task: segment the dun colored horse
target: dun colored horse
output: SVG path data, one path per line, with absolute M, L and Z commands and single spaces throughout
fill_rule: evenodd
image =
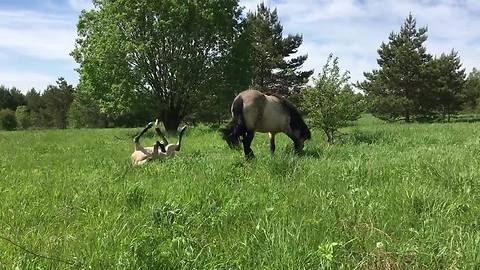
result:
M 302 151 L 306 140 L 311 138 L 311 133 L 300 114 L 293 104 L 281 96 L 275 94 L 267 95 L 255 90 L 246 90 L 237 95 L 233 102 L 231 107 L 232 119 L 230 123 L 222 130 L 223 138 L 231 148 L 239 148 L 242 141 L 245 157 L 248 159 L 255 157 L 251 148 L 251 143 L 256 132 L 269 133 L 270 141 L 270 148 L 272 155 L 275 150 L 275 134 L 283 132 L 293 141 L 295 150 L 298 152 Z
M 141 136 L 146 132 L 153 126 L 152 122 L 148 123 L 146 127 L 137 135 L 134 138 L 134 150 L 131 156 L 134 165 L 142 165 L 149 161 L 154 160 L 163 160 L 174 157 L 176 151 L 180 151 L 181 147 L 181 141 L 184 133 L 186 129 L 186 126 L 183 127 L 180 132 L 178 142 L 175 144 L 169 144 L 163 133 L 161 131 L 158 125 L 158 119 L 155 123 L 155 130 L 158 136 L 162 138 L 162 142 L 156 141 L 153 147 L 145 147 L 141 145 L 139 141 Z

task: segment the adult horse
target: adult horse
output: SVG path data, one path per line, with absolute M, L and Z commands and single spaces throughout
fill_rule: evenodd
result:
M 246 90 L 237 95 L 234 100 L 231 107 L 232 119 L 230 123 L 222 130 L 223 138 L 231 148 L 236 148 L 240 147 L 240 140 L 243 144 L 244 153 L 247 160 L 255 157 L 251 148 L 251 143 L 256 132 L 269 133 L 270 141 L 270 148 L 272 155 L 275 150 L 275 134 L 283 132 L 293 141 L 295 150 L 298 152 L 302 151 L 306 140 L 311 138 L 311 133 L 300 114 L 293 104 L 281 96 L 275 94 L 267 95 L 255 90 Z

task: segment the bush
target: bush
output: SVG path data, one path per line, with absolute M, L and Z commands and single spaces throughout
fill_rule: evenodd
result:
M 16 119 L 19 126 L 20 127 L 24 129 L 29 128 L 31 125 L 31 120 L 29 111 L 27 107 L 28 106 L 20 106 L 16 108 L 15 115 Z
M 17 121 L 15 115 L 15 114 L 12 110 L 8 109 L 5 109 L 0 111 L 0 129 L 10 130 L 14 130 L 17 126 Z
M 359 94 L 355 94 L 348 82 L 349 78 L 348 72 L 341 73 L 338 63 L 338 58 L 330 54 L 328 59 L 322 70 L 314 81 L 314 87 L 308 87 L 301 92 L 301 107 L 308 115 L 313 125 L 322 129 L 327 137 L 328 143 L 334 143 L 334 139 L 339 128 L 343 127 L 359 118 L 364 106 L 363 97 Z

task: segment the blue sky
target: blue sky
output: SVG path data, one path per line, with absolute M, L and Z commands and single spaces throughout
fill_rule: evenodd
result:
M 474 67 L 480 67 L 480 0 L 289 0 L 271 0 L 265 2 L 272 7 L 277 7 L 286 34 L 291 33 L 301 33 L 304 37 L 304 42 L 299 51 L 310 55 L 304 67 L 319 71 L 330 52 L 339 57 L 341 66 L 351 72 L 353 82 L 363 79 L 362 73 L 376 67 L 377 50 L 382 41 L 386 41 L 390 32 L 399 30 L 401 23 L 410 12 L 416 17 L 419 26 L 428 26 L 429 30 L 428 35 L 427 48 L 430 53 L 437 54 L 455 49 L 459 52 L 465 67 L 468 72 Z M 92 6 L 89 0 L 1 0 L 0 5 L 0 83 L 9 87 L 15 86 L 25 91 L 33 87 L 41 90 L 62 76 L 75 85 L 78 81 L 78 74 L 74 71 L 76 64 L 69 54 L 73 47 L 76 34 L 76 23 L 81 10 Z M 240 3 L 248 9 L 254 8 L 262 0 L 241 0 Z

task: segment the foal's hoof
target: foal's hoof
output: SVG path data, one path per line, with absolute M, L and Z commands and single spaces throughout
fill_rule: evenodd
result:
M 187 126 L 183 126 L 181 130 L 180 129 L 180 133 L 183 133 L 187 128 Z

